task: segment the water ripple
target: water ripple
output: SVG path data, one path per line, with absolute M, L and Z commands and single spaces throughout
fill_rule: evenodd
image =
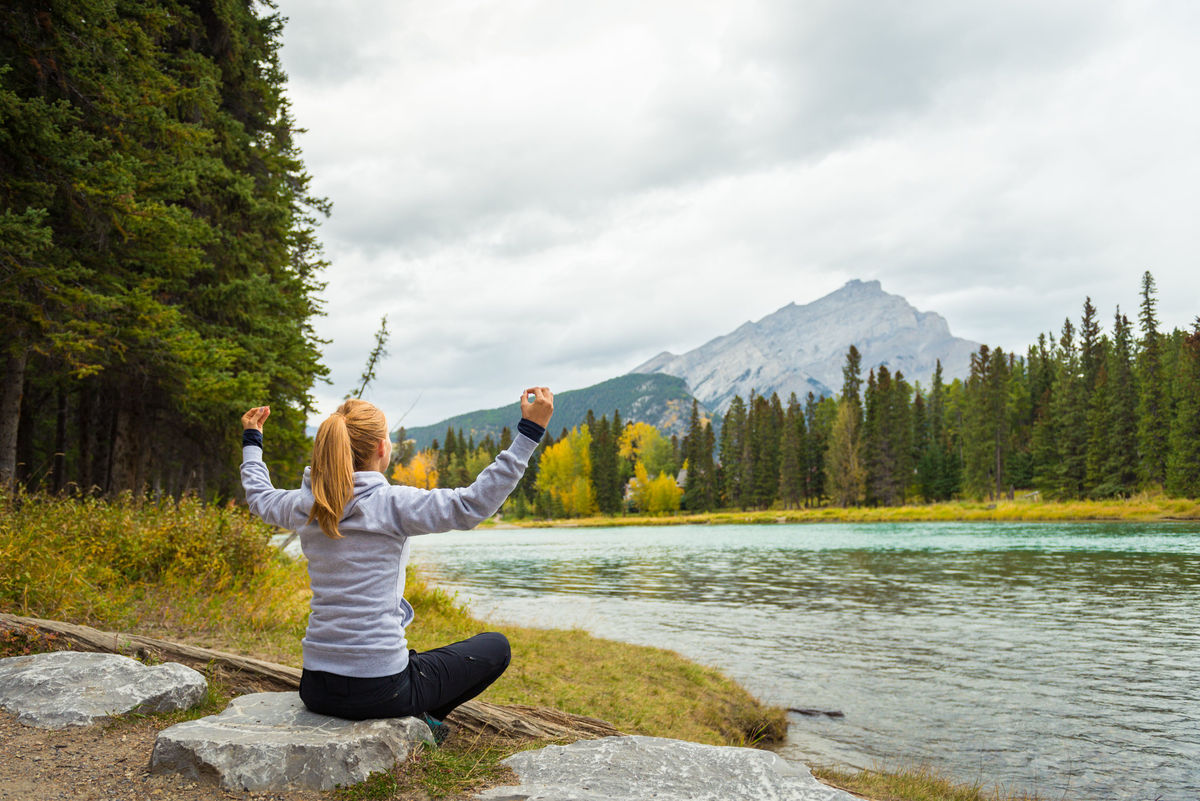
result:
M 962 778 L 1026 788 L 1054 798 L 1200 798 L 1200 699 L 1194 689 L 1200 658 L 1200 527 L 1156 524 L 901 524 L 876 526 L 834 525 L 513 531 L 442 535 L 414 540 L 414 559 L 431 569 L 437 581 L 463 591 L 479 614 L 529 625 L 577 626 L 614 639 L 667 647 L 721 668 L 772 704 L 843 710 L 845 719 L 793 717 L 785 757 L 866 767 L 926 760 Z

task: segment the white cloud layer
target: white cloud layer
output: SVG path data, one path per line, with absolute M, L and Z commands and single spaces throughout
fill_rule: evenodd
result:
M 1117 304 L 1133 313 L 1142 270 L 1156 274 L 1164 324 L 1184 327 L 1200 312 L 1200 227 L 1193 222 L 1200 204 L 1200 109 L 1194 101 L 1200 66 L 1200 4 L 1189 2 L 869 2 L 865 0 L 633 2 L 384 2 L 281 0 L 286 26 L 283 56 L 305 159 L 318 192 L 334 201 L 334 214 L 320 229 L 329 259 L 326 317 L 317 324 L 334 384 L 316 391 L 323 417 L 356 382 L 381 315 L 388 314 L 391 352 L 368 396 L 411 426 L 514 400 L 528 383 L 569 390 L 620 374 L 661 350 L 685 351 L 792 301 L 806 303 L 855 278 L 882 280 L 884 289 L 944 315 L 957 335 L 1017 350 L 1078 311 L 1089 294 L 1107 323 Z

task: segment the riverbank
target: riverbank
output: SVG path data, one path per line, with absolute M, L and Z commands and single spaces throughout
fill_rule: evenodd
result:
M 239 509 L 209 507 L 194 501 L 161 504 L 27 497 L 0 500 L 0 610 L 130 631 L 298 666 L 309 597 L 305 567 L 266 544 L 274 532 Z M 696 664 L 671 651 L 605 640 L 577 631 L 495 626 L 477 619 L 453 597 L 410 572 L 406 596 L 416 609 L 416 621 L 409 631 L 411 647 L 423 650 L 491 628 L 507 635 L 513 647 L 513 666 L 484 696 L 488 701 L 546 706 L 607 720 L 623 731 L 716 744 L 764 746 L 786 735 L 786 713 L 763 704 L 719 671 Z M 507 775 L 499 761 L 521 745 L 452 738 L 447 748 L 421 753 L 415 759 L 340 795 L 345 799 L 464 797 L 483 784 L 502 783 Z M 90 783 L 112 773 L 106 749 L 125 755 L 134 738 L 141 742 L 174 721 L 153 717 L 126 722 L 137 730 L 112 729 L 93 737 L 67 733 L 51 736 L 27 731 L 0 744 L 0 763 L 35 743 L 47 748 L 45 760 L 70 762 L 71 769 L 52 772 L 64 797 L 86 797 Z M 818 772 L 849 789 L 869 786 L 872 799 L 980 801 L 1024 798 L 934 780 L 915 790 L 901 772 L 849 774 Z M 53 643 L 16 641 L 0 644 L 0 657 L 54 647 Z M 130 765 L 111 779 L 143 781 L 144 767 L 127 754 Z M 205 714 L 226 704 L 233 691 L 218 686 Z M 879 777 L 895 777 L 895 790 L 882 789 Z M 154 788 L 200 794 L 202 788 L 158 787 Z
M 653 515 L 636 514 L 553 519 L 504 519 L 483 524 L 498 527 L 593 527 L 804 523 L 989 522 L 1079 522 L 1096 521 L 1151 522 L 1200 521 L 1200 500 L 1172 498 L 1160 493 L 1143 493 L 1127 499 L 1056 501 L 1028 498 L 997 501 L 959 501 L 886 507 L 842 507 L 829 506 L 793 509 L 739 510 Z

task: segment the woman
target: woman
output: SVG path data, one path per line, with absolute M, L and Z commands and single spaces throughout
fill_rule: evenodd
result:
M 268 523 L 297 531 L 308 565 L 313 596 L 304 645 L 300 697 L 310 711 L 354 720 L 423 715 L 439 744 L 450 731 L 443 719 L 456 707 L 482 692 L 504 672 L 511 658 L 506 637 L 493 631 L 426 652 L 408 651 L 404 628 L 413 621 L 413 609 L 403 597 L 410 536 L 441 531 L 470 529 L 497 511 L 519 481 L 553 413 L 553 394 L 545 387 L 527 389 L 521 400 L 522 416 L 514 442 L 466 488 L 425 490 L 389 484 L 383 473 L 389 465 L 392 447 L 385 417 L 379 409 L 364 400 L 350 399 L 322 423 L 315 438 L 312 465 L 305 470 L 300 490 L 275 490 L 263 459 L 262 427 L 270 413 L 269 407 L 252 408 L 243 417 L 242 482 L 250 509 Z

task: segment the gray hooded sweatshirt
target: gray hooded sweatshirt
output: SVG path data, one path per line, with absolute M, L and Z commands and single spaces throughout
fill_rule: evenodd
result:
M 302 641 L 304 668 L 369 679 L 403 672 L 409 662 L 405 628 L 413 619 L 413 608 L 403 597 L 410 536 L 452 530 L 468 530 L 495 513 L 520 480 L 538 443 L 521 433 L 467 488 L 426 490 L 390 484 L 381 472 L 354 472 L 354 491 L 338 525 L 342 539 L 328 538 L 315 521 L 307 521 L 313 505 L 309 467 L 305 470 L 300 490 L 274 489 L 259 446 L 244 446 L 241 478 L 250 510 L 268 523 L 298 532 L 308 567 L 313 596 L 306 634 Z

